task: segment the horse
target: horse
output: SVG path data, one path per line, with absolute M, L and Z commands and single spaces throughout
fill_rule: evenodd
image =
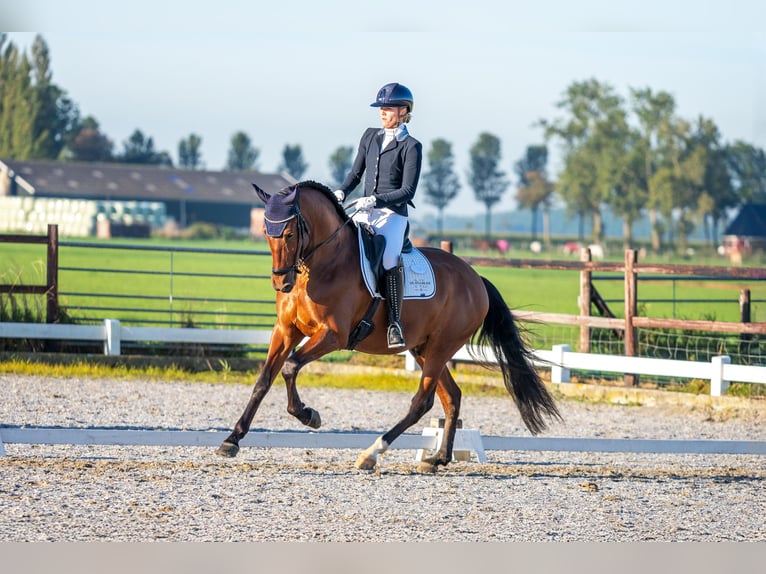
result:
M 492 366 L 483 358 L 486 367 L 498 368 L 528 430 L 535 435 L 547 428 L 546 419 L 562 419 L 557 407 L 532 364 L 532 357 L 511 312 L 496 287 L 458 256 L 437 248 L 420 248 L 432 266 L 436 282 L 435 294 L 429 299 L 405 299 L 401 315 L 407 348 L 388 349 L 385 328 L 373 329 L 364 339 L 350 343 L 352 333 L 368 314 L 372 298 L 363 281 L 356 225 L 324 184 L 305 180 L 271 195 L 254 185 L 257 194 L 267 207 L 264 229 L 272 256 L 271 286 L 275 289 L 277 318 L 272 331 L 268 353 L 245 408 L 233 430 L 216 451 L 220 456 L 236 457 L 240 440 L 246 435 L 260 405 L 280 370 L 286 385 L 288 413 L 313 430 L 321 427 L 321 415 L 301 401 L 296 386 L 297 373 L 307 364 L 331 352 L 352 347 L 367 354 L 393 354 L 406 350 L 413 355 L 423 373 L 406 415 L 361 453 L 355 464 L 358 469 L 374 470 L 378 459 L 399 436 L 418 421 L 432 408 L 437 395 L 446 416 L 439 450 L 419 461 L 418 472 L 433 472 L 451 462 L 462 394 L 447 365 L 459 348 L 471 341 L 492 349 L 498 364 Z M 387 325 L 386 309 L 381 304 L 372 316 L 371 324 Z

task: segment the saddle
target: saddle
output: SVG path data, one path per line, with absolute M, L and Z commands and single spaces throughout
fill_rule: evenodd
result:
M 350 335 L 346 348 L 351 350 L 374 330 L 375 326 L 372 319 L 379 305 L 383 298 L 378 288 L 384 273 L 382 262 L 382 257 L 385 246 L 385 239 L 382 235 L 376 234 L 373 228 L 366 224 L 357 225 L 361 267 L 361 272 L 366 286 L 372 298 L 371 302 L 363 318 Z M 432 267 L 422 252 L 414 247 L 408 237 L 409 225 L 408 225 L 402 252 L 402 265 L 404 269 L 404 299 L 427 299 L 433 297 L 435 293 L 435 279 Z
M 413 246 L 409 238 L 409 224 L 404 239 L 401 259 L 404 270 L 404 299 L 429 299 L 435 294 L 435 279 L 431 265 L 422 252 Z M 361 268 L 363 278 L 371 296 L 376 297 L 381 297 L 378 287 L 384 274 L 382 262 L 382 257 L 385 246 L 385 239 L 382 235 L 376 234 L 373 228 L 366 224 L 360 224 L 358 228 Z

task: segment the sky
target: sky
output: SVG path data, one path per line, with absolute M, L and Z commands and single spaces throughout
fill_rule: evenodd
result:
M 544 143 L 538 120 L 562 117 L 556 105 L 570 84 L 591 79 L 608 84 L 627 99 L 630 87 L 663 90 L 674 95 L 678 115 L 691 120 L 702 115 L 717 123 L 724 141 L 744 140 L 766 150 L 766 2 L 751 0 L 637 1 L 599 0 L 519 2 L 515 0 L 408 0 L 398 3 L 355 0 L 283 0 L 276 2 L 225 0 L 134 0 L 120 3 L 89 0 L 0 0 L 0 21 L 15 45 L 28 50 L 37 32 L 43 36 L 51 52 L 53 79 L 78 105 L 83 117 L 93 115 L 118 152 L 136 128 L 153 138 L 156 150 L 169 151 L 176 162 L 178 142 L 192 133 L 202 136 L 202 159 L 207 169 L 223 169 L 232 134 L 244 130 L 261 153 L 256 167 L 265 172 L 276 172 L 285 144 L 300 145 L 309 168 L 303 178 L 331 184 L 329 157 L 338 146 L 356 146 L 365 127 L 380 125 L 376 109 L 369 107 L 381 85 L 397 81 L 411 88 L 416 102 L 409 130 L 428 149 L 435 138 L 451 142 L 462 190 L 447 212 L 470 215 L 486 211 L 466 183 L 470 147 L 487 131 L 501 140 L 502 167 L 513 183 L 496 210 L 512 209 L 516 183 L 512 168 L 528 146 Z M 554 179 L 560 164 L 556 142 L 551 142 L 549 168 Z M 416 216 L 436 210 L 416 195 Z

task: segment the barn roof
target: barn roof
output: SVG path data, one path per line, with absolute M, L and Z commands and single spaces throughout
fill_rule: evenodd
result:
M 731 235 L 753 237 L 766 237 L 766 204 L 746 204 L 741 207 L 739 212 L 733 221 L 726 227 L 725 235 Z
M 244 172 L 229 172 L 180 169 L 147 165 L 111 163 L 77 163 L 71 162 L 1 160 L 0 172 L 6 171 L 16 179 L 18 195 L 34 195 L 52 197 L 102 198 L 147 201 L 183 200 L 201 202 L 263 204 L 254 193 L 251 183 L 255 183 L 270 194 L 296 182 L 287 174 L 268 174 L 254 171 Z

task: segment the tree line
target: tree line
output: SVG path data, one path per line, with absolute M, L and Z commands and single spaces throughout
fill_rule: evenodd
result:
M 20 160 L 41 159 L 67 161 L 106 162 L 173 166 L 170 152 L 156 149 L 152 138 L 137 128 L 122 144 L 122 150 L 116 150 L 114 143 L 101 129 L 98 120 L 92 116 L 81 117 L 79 108 L 63 89 L 52 81 L 51 58 L 47 44 L 41 36 L 36 36 L 29 53 L 20 51 L 8 38 L 6 33 L 0 32 L 0 157 Z M 232 134 L 225 170 L 233 171 L 256 170 L 260 153 L 244 130 Z M 179 141 L 177 150 L 178 166 L 187 169 L 202 169 L 204 165 L 201 150 L 203 138 L 194 132 Z M 283 148 L 282 162 L 278 168 L 299 180 L 308 167 L 303 157 L 301 145 L 288 145 Z
M 516 179 L 514 199 L 532 214 L 532 234 L 536 237 L 538 216 L 542 212 L 544 242 L 550 243 L 550 209 L 561 202 L 570 216 L 579 218 L 582 238 L 585 220 L 592 222 L 592 241 L 600 241 L 604 234 L 601 216 L 606 206 L 623 219 L 624 244 L 631 245 L 633 224 L 646 213 L 652 224 L 652 248 L 658 251 L 670 242 L 683 249 L 696 225 L 701 225 L 709 241 L 715 239 L 728 211 L 749 202 L 766 202 L 766 156 L 763 150 L 745 141 L 725 142 L 714 120 L 701 116 L 691 120 L 677 115 L 675 98 L 667 92 L 633 87 L 625 98 L 610 85 L 591 79 L 570 84 L 557 103 L 558 116 L 539 119 L 540 142 L 528 146 L 522 156 L 511 165 Z M 49 49 L 40 35 L 35 39 L 29 56 L 21 52 L 0 32 L 0 157 L 15 159 L 54 159 L 68 161 L 108 161 L 144 164 L 173 165 L 169 152 L 154 149 L 153 139 L 136 129 L 117 152 L 92 115 L 81 119 L 77 105 L 52 80 Z M 490 236 L 492 211 L 513 184 L 503 168 L 501 140 L 492 133 L 482 132 L 470 148 L 466 182 L 486 210 L 485 233 Z M 461 190 L 451 142 L 439 137 L 429 144 L 419 193 L 438 210 L 438 233 L 443 231 L 444 212 Z M 235 171 L 257 170 L 260 152 L 245 131 L 232 134 L 225 169 Z M 177 152 L 179 168 L 202 169 L 201 136 L 193 133 L 179 141 Z M 340 185 L 351 167 L 355 148 L 341 145 L 327 158 L 333 185 Z M 300 180 L 308 168 L 300 144 L 284 146 L 279 169 Z M 550 145 L 558 145 L 562 166 L 555 179 L 548 172 Z

